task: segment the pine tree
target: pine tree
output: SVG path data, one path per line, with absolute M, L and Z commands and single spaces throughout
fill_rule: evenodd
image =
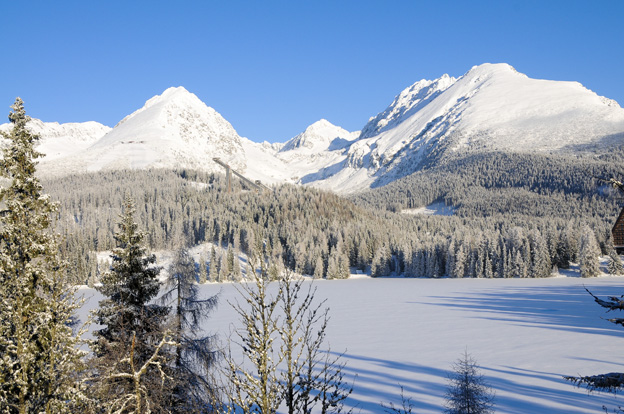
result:
M 79 336 L 73 336 L 71 324 L 76 310 L 80 305 L 74 298 L 75 291 L 66 281 L 65 264 L 59 256 L 56 238 L 50 232 L 51 216 L 57 208 L 42 191 L 42 187 L 35 175 L 35 159 L 42 155 L 33 148 L 38 136 L 31 134 L 25 126 L 28 121 L 22 100 L 17 97 L 9 117 L 13 127 L 9 134 L 1 134 L 10 141 L 0 162 L 0 175 L 11 182 L 0 190 L 0 199 L 5 209 L 0 216 L 0 413 L 63 413 L 72 411 L 72 405 L 81 394 L 76 376 L 81 369 L 81 359 L 85 354 L 78 350 Z
M 585 278 L 598 276 L 600 272 L 599 261 L 600 250 L 593 231 L 589 226 L 585 225 L 583 228 L 581 238 L 579 250 L 579 260 L 581 277 Z
M 217 282 L 219 278 L 219 270 L 217 259 L 216 251 L 214 246 L 212 246 L 209 267 L 209 281 L 212 282 Z
M 624 274 L 624 267 L 621 258 L 612 246 L 609 250 L 609 258 L 608 269 L 609 273 L 615 275 L 619 275 Z
M 323 278 L 324 272 L 324 264 L 323 259 L 321 255 L 318 255 L 315 262 L 313 277 L 315 279 L 319 279 Z
M 242 279 L 242 274 L 239 257 L 238 253 L 235 253 L 234 256 L 233 268 L 232 273 L 232 280 L 236 282 L 240 282 Z
M 195 264 L 187 249 L 183 248 L 176 251 L 173 263 L 169 267 L 161 302 L 171 307 L 173 320 L 170 329 L 172 333 L 172 338 L 177 345 L 172 375 L 175 379 L 173 394 L 172 412 L 181 413 L 204 412 L 211 407 L 216 388 L 209 379 L 216 354 L 211 336 L 198 336 L 200 329 L 200 323 L 204 321 L 217 304 L 217 296 L 200 300 Z
M 234 248 L 230 245 L 227 250 L 226 256 L 225 267 L 225 271 L 226 279 L 229 280 L 234 280 L 234 264 L 235 260 L 234 253 Z
M 110 393 L 127 393 L 136 386 L 126 374 L 131 374 L 132 367 L 144 366 L 155 354 L 156 347 L 165 339 L 167 307 L 151 303 L 159 293 L 160 283 L 157 278 L 162 268 L 154 266 L 156 259 L 154 254 L 148 254 L 143 244 L 145 233 L 138 231 L 138 225 L 134 222 L 135 206 L 131 197 L 125 196 L 124 211 L 118 224 L 119 229 L 115 236 L 117 247 L 113 249 L 111 269 L 102 276 L 101 285 L 98 289 L 106 298 L 100 302 L 100 307 L 94 313 L 97 323 L 105 327 L 94 332 L 96 340 L 93 344 L 95 357 L 93 361 L 96 399 L 100 399 L 104 405 L 114 396 Z M 170 402 L 170 392 L 167 387 L 156 387 L 162 380 L 161 365 L 148 364 L 145 368 L 149 371 L 141 375 L 144 381 L 153 384 L 149 399 L 157 401 L 165 408 Z M 173 359 L 167 347 L 158 351 L 158 359 L 166 361 Z M 120 360 L 128 360 L 128 363 L 115 366 L 123 372 L 110 373 L 110 366 Z M 127 355 L 132 344 L 132 355 Z
M 495 412 L 492 409 L 493 405 L 494 395 L 491 389 L 484 381 L 483 376 L 479 371 L 476 361 L 465 351 L 463 356 L 454 364 L 453 371 L 449 378 L 449 384 L 446 395 L 446 414 L 487 414 Z
M 208 281 L 207 261 L 206 257 L 202 254 L 199 259 L 199 284 L 204 284 Z

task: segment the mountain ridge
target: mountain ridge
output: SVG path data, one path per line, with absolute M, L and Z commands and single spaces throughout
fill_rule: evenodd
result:
M 269 183 L 285 182 L 308 185 L 348 193 L 382 185 L 417 171 L 428 163 L 440 161 L 454 154 L 478 151 L 545 152 L 572 152 L 608 146 L 624 139 L 624 111 L 617 102 L 597 95 L 579 83 L 533 79 L 506 64 L 486 64 L 472 68 L 457 79 L 446 74 L 434 80 L 420 80 L 401 91 L 385 109 L 369 119 L 361 131 L 349 132 L 322 119 L 310 125 L 301 133 L 282 144 L 257 143 L 238 135 L 234 127 L 217 112 L 183 87 L 171 88 L 147 100 L 143 106 L 124 118 L 112 129 L 103 126 L 90 135 L 66 154 L 55 148 L 53 155 L 43 158 L 41 168 L 47 174 L 66 174 L 104 169 L 135 168 L 187 168 L 211 171 L 222 171 L 211 159 L 218 157 L 249 178 Z

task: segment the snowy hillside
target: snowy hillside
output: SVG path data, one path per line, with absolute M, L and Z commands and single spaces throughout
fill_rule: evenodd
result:
M 368 121 L 360 133 L 347 131 L 324 120 L 312 124 L 303 132 L 283 144 L 260 144 L 239 136 L 233 127 L 218 113 L 182 87 L 168 89 L 162 94 L 149 99 L 143 107 L 125 118 L 99 140 L 83 139 L 79 131 L 73 139 L 78 144 L 41 146 L 51 154 L 42 166 L 48 175 L 122 168 L 186 168 L 221 171 L 212 159 L 217 156 L 249 178 L 269 183 L 294 182 L 347 193 L 385 184 L 416 171 L 426 163 L 443 160 L 452 154 L 474 151 L 565 152 L 582 151 L 590 147 L 603 147 L 624 141 L 624 110 L 616 102 L 597 95 L 578 83 L 532 79 L 506 64 L 484 64 L 474 67 L 459 79 L 445 75 L 433 81 L 421 80 L 402 91 L 386 109 Z
M 64 157 L 87 148 L 111 130 L 111 128 L 95 122 L 75 123 L 68 123 L 60 124 L 56 122 L 42 122 L 41 120 L 32 118 L 28 125 L 32 132 L 40 136 L 40 140 L 35 147 L 46 156 L 42 160 L 48 161 Z M 6 133 L 10 132 L 11 124 L 8 123 L 0 125 L 0 130 Z
M 475 67 L 457 80 L 444 76 L 433 82 L 421 81 L 402 92 L 388 108 L 370 121 L 364 129 L 360 138 L 350 149 L 339 173 L 319 185 L 329 187 L 339 191 L 348 191 L 369 186 L 376 181 L 378 186 L 417 170 L 428 157 L 439 158 L 459 150 L 548 151 L 568 151 L 581 150 L 588 145 L 608 145 L 624 140 L 624 110 L 614 101 L 598 96 L 578 83 L 530 79 L 507 64 L 484 64 Z
M 342 161 L 348 148 L 358 136 L 360 132 L 349 132 L 342 128 L 334 125 L 323 118 L 309 126 L 305 131 L 286 142 L 276 156 L 283 161 L 292 172 L 291 176 L 293 181 L 305 184 L 309 182 L 321 180 L 334 173 L 331 168 Z
M 162 95 L 156 96 L 147 101 L 143 107 L 123 119 L 107 134 L 88 148 L 59 162 L 42 167 L 55 172 L 97 171 L 103 169 L 138 168 L 184 168 L 217 169 L 211 158 L 219 157 L 241 170 L 245 170 L 245 160 L 241 139 L 231 125 L 213 109 L 207 106 L 194 95 L 181 88 L 168 88 Z
M 441 93 L 454 83 L 456 79 L 445 74 L 441 77 L 432 81 L 423 79 L 402 91 L 387 109 L 371 119 L 362 130 L 360 138 L 367 138 L 375 136 L 382 132 L 390 129 L 396 126 L 424 107 Z

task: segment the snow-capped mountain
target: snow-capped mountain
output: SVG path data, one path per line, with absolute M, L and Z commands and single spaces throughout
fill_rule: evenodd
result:
M 581 150 L 588 145 L 606 145 L 624 140 L 624 110 L 614 101 L 604 98 L 585 88 L 580 83 L 530 79 L 507 64 L 485 64 L 474 67 L 456 81 L 446 75 L 435 81 L 421 81 L 402 92 L 387 109 L 372 119 L 363 130 L 359 139 L 351 145 L 342 164 L 335 174 L 317 185 L 343 192 L 353 191 L 373 185 L 381 185 L 416 171 L 426 160 L 439 159 L 459 151 L 492 150 L 515 151 L 568 151 Z
M 218 157 L 249 178 L 267 183 L 291 182 L 316 186 L 340 192 L 350 192 L 385 184 L 415 171 L 427 163 L 443 160 L 451 155 L 474 151 L 582 151 L 589 146 L 597 147 L 624 142 L 624 111 L 616 102 L 597 95 L 578 83 L 532 79 L 506 64 L 484 64 L 474 67 L 458 79 L 445 75 L 433 81 L 421 80 L 402 91 L 386 109 L 370 119 L 361 132 L 349 132 L 324 120 L 317 121 L 300 134 L 282 144 L 256 143 L 238 135 L 234 128 L 218 113 L 182 87 L 168 89 L 162 94 L 149 99 L 143 107 L 125 118 L 112 129 L 93 123 L 93 130 L 100 130 L 101 138 L 77 130 L 71 140 L 83 143 L 72 146 L 78 150 L 60 159 L 64 151 L 53 149 L 41 166 L 45 174 L 58 174 L 120 168 L 187 168 L 222 171 L 212 158 Z M 54 128 L 45 124 L 40 135 L 47 136 Z
M 282 154 L 290 152 L 306 153 L 311 154 L 335 150 L 343 147 L 349 142 L 356 138 L 353 134 L 340 127 L 334 125 L 325 119 L 321 119 L 307 127 L 305 131 L 292 138 L 284 144 L 280 151 Z
M 362 131 L 360 137 L 362 139 L 371 137 L 396 126 L 424 107 L 441 93 L 454 83 L 457 80 L 445 73 L 443 76 L 433 81 L 424 79 L 419 81 L 402 91 L 394 100 L 386 110 L 371 118 Z
M 64 168 L 73 167 L 75 171 L 127 168 L 177 168 L 181 167 L 206 169 L 207 164 L 216 169 L 212 157 L 218 157 L 240 170 L 244 170 L 246 165 L 241 139 L 231 125 L 213 109 L 207 106 L 193 94 L 180 87 L 168 89 L 161 94 L 148 100 L 144 106 L 122 120 L 108 133 L 88 148 L 51 167 Z
M 336 173 L 330 167 L 342 161 L 348 148 L 358 136 L 360 132 L 350 132 L 325 120 L 321 119 L 307 127 L 304 131 L 286 142 L 276 156 L 285 163 L 292 172 L 291 179 L 295 182 L 305 184 L 309 182 L 321 180 Z
M 49 161 L 54 159 L 61 158 L 82 150 L 93 144 L 111 130 L 111 128 L 96 122 L 72 123 L 42 122 L 41 120 L 32 118 L 27 124 L 29 129 L 34 133 L 40 136 L 40 139 L 36 145 L 37 150 L 44 154 L 43 160 Z M 9 123 L 0 125 L 0 130 L 6 133 L 10 132 L 12 125 Z

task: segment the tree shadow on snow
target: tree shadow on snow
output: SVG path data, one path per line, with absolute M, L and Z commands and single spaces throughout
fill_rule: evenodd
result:
M 456 296 L 429 296 L 436 302 L 413 302 L 456 309 L 463 312 L 467 310 L 480 314 L 480 318 L 502 321 L 524 326 L 543 326 L 549 329 L 622 337 L 624 331 L 604 319 L 614 317 L 615 313 L 606 313 L 581 286 L 563 286 L 557 287 L 549 286 L 533 287 L 501 287 L 463 296 L 466 293 L 460 293 Z M 611 286 L 593 285 L 588 283 L 584 285 L 595 295 L 602 298 L 609 296 L 624 294 L 624 288 L 615 288 Z
M 444 396 L 447 388 L 448 375 L 451 369 L 445 370 L 419 364 L 402 362 L 347 353 L 343 354 L 332 352 L 335 356 L 342 355 L 343 361 L 348 363 L 343 369 L 346 379 L 350 381 L 355 377 L 354 392 L 346 402 L 346 406 L 355 407 L 354 413 L 384 413 L 381 403 L 393 403 L 397 408 L 401 406 L 401 386 L 406 398 L 410 398 L 413 405 L 413 413 L 438 413 L 443 411 Z M 514 414 L 540 413 L 557 414 L 578 414 L 592 412 L 599 412 L 602 406 L 613 407 L 622 404 L 613 395 L 596 393 L 588 394 L 585 390 L 576 388 L 562 378 L 560 374 L 522 369 L 508 366 L 496 369 L 480 366 L 486 381 L 495 392 L 495 412 Z M 358 361 L 356 369 L 349 366 L 349 361 Z M 533 384 L 527 384 L 526 377 L 534 380 Z M 563 391 L 560 383 L 565 383 Z M 552 382 L 552 387 L 547 386 Z

